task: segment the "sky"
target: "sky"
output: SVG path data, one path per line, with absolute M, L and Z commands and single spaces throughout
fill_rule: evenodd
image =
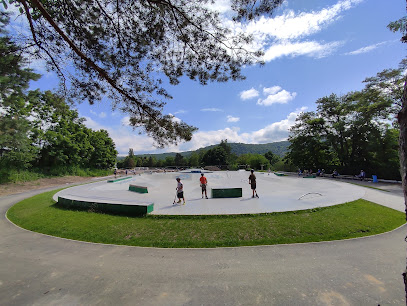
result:
M 126 155 L 131 147 L 136 154 L 188 151 L 219 143 L 224 138 L 230 143 L 235 142 L 257 144 L 286 140 L 289 134 L 289 129 L 300 112 L 316 110 L 316 100 L 333 93 L 340 95 L 364 88 L 363 80 L 387 68 L 396 68 L 406 54 L 406 46 L 400 42 L 401 33 L 394 33 L 386 28 L 391 21 L 397 20 L 406 14 L 404 0 L 286 0 L 271 18 L 262 18 L 247 25 L 233 25 L 225 18 L 225 23 L 231 25 L 235 31 L 243 31 L 254 35 L 256 46 L 261 46 L 265 52 L 265 66 L 246 66 L 242 72 L 247 78 L 243 81 L 232 81 L 225 83 L 211 83 L 205 86 L 183 77 L 177 86 L 168 85 L 167 89 L 173 97 L 164 108 L 164 113 L 173 115 L 175 120 L 179 119 L 198 128 L 191 141 L 160 149 L 156 148 L 152 139 L 128 126 L 128 116 L 117 111 L 112 111 L 109 101 L 90 106 L 84 102 L 76 106 L 81 117 L 87 118 L 85 124 L 94 130 L 106 129 L 113 140 L 120 155 Z M 55 74 L 46 72 L 38 65 L 38 71 L 44 75 L 40 80 L 31 84 L 31 88 L 50 89 L 58 84 Z M 228 0 L 217 1 L 215 8 L 227 15 Z

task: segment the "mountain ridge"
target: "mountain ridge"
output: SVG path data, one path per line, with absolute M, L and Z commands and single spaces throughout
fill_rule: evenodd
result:
M 263 144 L 256 144 L 234 143 L 228 143 L 231 148 L 231 152 L 239 156 L 240 155 L 249 153 L 256 154 L 264 154 L 269 151 L 281 157 L 283 157 L 288 150 L 288 147 L 290 143 L 289 141 L 281 141 L 277 142 Z M 185 157 L 189 157 L 193 153 L 195 152 L 199 154 L 202 151 L 206 151 L 213 148 L 219 144 L 204 147 L 193 151 L 175 152 L 162 153 L 148 154 L 135 154 L 135 156 L 142 157 L 148 157 L 152 156 L 159 160 L 165 159 L 167 157 L 174 157 L 178 153 Z

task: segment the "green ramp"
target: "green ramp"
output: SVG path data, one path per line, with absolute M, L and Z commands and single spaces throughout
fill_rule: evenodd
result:
M 55 205 L 66 208 L 71 209 L 85 210 L 95 212 L 133 216 L 146 215 L 154 210 L 154 203 L 139 203 L 135 204 L 117 203 L 110 203 L 99 201 L 88 201 L 73 199 L 66 197 L 58 197 L 58 201 Z
M 112 183 L 125 180 L 132 178 L 130 175 L 129 177 L 125 177 L 116 179 L 109 180 L 106 182 L 111 183 Z

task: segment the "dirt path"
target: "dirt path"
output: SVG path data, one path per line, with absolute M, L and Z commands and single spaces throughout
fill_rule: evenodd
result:
M 17 194 L 23 192 L 31 190 L 39 189 L 56 186 L 67 184 L 84 182 L 85 181 L 89 181 L 90 177 L 68 176 L 63 177 L 45 178 L 33 181 L 21 183 L 12 183 L 0 184 L 0 196 L 4 196 L 13 194 Z

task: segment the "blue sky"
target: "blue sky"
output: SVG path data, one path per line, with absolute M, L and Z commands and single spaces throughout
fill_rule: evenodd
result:
M 390 32 L 386 27 L 390 21 L 395 21 L 405 15 L 405 0 L 287 0 L 272 18 L 263 18 L 255 23 L 244 26 L 234 26 L 234 30 L 248 32 L 256 36 L 255 44 L 264 48 L 266 65 L 262 67 L 256 66 L 245 67 L 242 72 L 247 78 L 243 81 L 223 83 L 214 83 L 204 86 L 185 78 L 176 86 L 169 85 L 167 89 L 173 97 L 164 108 L 164 112 L 172 114 L 175 120 L 179 119 L 198 128 L 191 141 L 159 150 L 155 148 L 152 139 L 133 130 L 128 125 L 128 117 L 117 111 L 112 111 L 108 100 L 92 107 L 84 103 L 77 105 L 80 115 L 86 118 L 86 125 L 94 129 L 106 129 L 115 142 L 120 155 L 127 155 L 130 147 L 137 154 L 187 151 L 218 143 L 225 138 L 228 142 L 265 143 L 286 140 L 288 136 L 288 129 L 293 125 L 298 114 L 302 111 L 311 111 L 316 109 L 315 101 L 319 98 L 334 93 L 338 95 L 363 88 L 363 80 L 387 68 L 395 68 L 406 53 L 406 46 L 399 41 L 400 34 Z M 32 88 L 50 89 L 57 84 L 55 75 L 41 71 L 44 75 L 41 80 L 33 84 Z M 216 8 L 223 11 L 227 17 L 227 0 L 217 1 Z

